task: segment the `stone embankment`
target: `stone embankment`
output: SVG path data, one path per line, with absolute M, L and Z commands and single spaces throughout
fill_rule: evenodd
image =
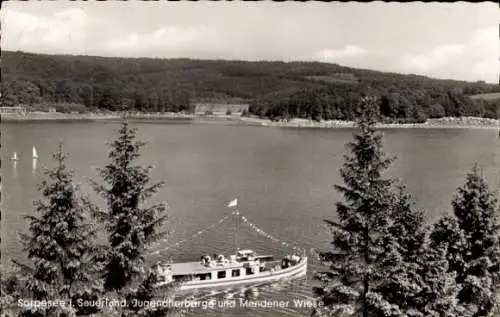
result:
M 356 126 L 355 122 L 338 120 L 318 121 L 297 118 L 289 120 L 272 121 L 268 119 L 263 119 L 255 117 L 242 117 L 237 114 L 229 115 L 222 114 L 212 115 L 208 115 L 173 113 L 156 114 L 144 113 L 89 113 L 81 114 L 75 113 L 69 114 L 53 112 L 29 112 L 24 114 L 14 113 L 5 113 L 1 114 L 1 121 L 47 121 L 70 120 L 86 120 L 90 121 L 113 120 L 121 120 L 125 118 L 133 120 L 189 120 L 193 122 L 206 123 L 228 123 L 235 124 L 239 123 L 253 125 L 280 127 L 309 128 L 352 128 Z M 469 117 L 447 117 L 436 119 L 429 119 L 424 123 L 407 124 L 393 123 L 380 124 L 379 128 L 475 128 L 500 129 L 500 120 L 496 119 Z
M 433 119 L 429 119 L 424 123 L 406 123 L 408 124 L 393 123 L 379 124 L 379 128 L 477 128 L 500 129 L 500 120 L 496 119 L 469 117 L 461 117 L 457 118 L 445 117 L 446 118 Z M 276 121 L 251 117 L 247 118 L 241 118 L 242 121 L 250 123 L 259 123 L 263 126 L 286 127 L 309 128 L 351 128 L 356 126 L 355 122 L 349 121 L 336 120 L 322 121 L 316 121 L 304 119 L 296 119 Z

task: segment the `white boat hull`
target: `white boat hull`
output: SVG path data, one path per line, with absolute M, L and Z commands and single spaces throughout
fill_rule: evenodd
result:
M 190 281 L 180 284 L 179 289 L 183 291 L 186 290 L 200 289 L 221 287 L 245 284 L 264 283 L 284 279 L 294 278 L 304 276 L 307 271 L 307 257 L 303 257 L 299 263 L 289 268 L 272 271 L 261 272 L 252 276 L 245 276 L 233 277 L 217 280 L 204 280 Z

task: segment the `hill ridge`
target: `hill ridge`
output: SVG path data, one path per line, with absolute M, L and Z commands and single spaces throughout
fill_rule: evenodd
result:
M 193 111 L 192 104 L 199 102 L 231 103 L 244 101 L 251 103 L 250 111 L 261 116 L 270 117 L 293 117 L 335 119 L 348 119 L 354 117 L 354 100 L 365 94 L 373 94 L 384 100 L 386 117 L 396 118 L 440 117 L 443 111 L 445 116 L 462 116 L 471 115 L 498 117 L 498 106 L 495 100 L 484 102 L 466 96 L 500 92 L 500 86 L 486 83 L 434 78 L 421 75 L 393 73 L 342 66 L 338 64 L 307 61 L 302 62 L 217 60 L 208 60 L 185 58 L 164 59 L 160 58 L 132 58 L 77 55 L 53 55 L 21 52 L 3 51 L 2 56 L 2 105 L 7 106 L 21 105 L 35 106 L 54 103 L 79 104 L 88 109 L 105 109 L 109 110 L 130 109 L 141 111 Z

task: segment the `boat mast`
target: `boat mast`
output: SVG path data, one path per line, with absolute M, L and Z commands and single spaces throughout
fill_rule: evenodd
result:
M 236 228 L 235 232 L 233 236 L 234 239 L 233 244 L 234 242 L 235 253 L 237 252 L 239 248 L 238 249 L 237 238 L 237 234 L 239 230 L 239 210 L 237 206 L 236 207 L 235 211 L 236 213 Z
M 236 198 L 234 199 L 228 203 L 227 207 L 234 208 L 233 214 L 236 216 L 235 232 L 233 234 L 233 242 L 234 248 L 236 249 L 236 253 L 238 250 L 237 243 L 237 239 L 236 234 L 239 230 L 239 224 L 238 220 L 239 216 L 238 201 L 238 199 Z

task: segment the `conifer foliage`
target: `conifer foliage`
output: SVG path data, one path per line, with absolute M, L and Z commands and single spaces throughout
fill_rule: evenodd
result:
M 152 270 L 150 270 L 139 286 L 138 289 L 128 294 L 127 297 L 128 309 L 123 312 L 122 317 L 162 317 L 166 315 L 168 311 L 168 309 L 164 307 L 157 307 L 153 305 L 149 305 L 155 298 L 156 291 L 155 290 L 155 285 L 157 282 L 157 273 Z
M 391 209 L 391 223 L 388 232 L 385 236 L 385 259 L 381 257 L 383 266 L 379 268 L 384 272 L 384 278 L 379 284 L 375 286 L 375 290 L 379 293 L 390 303 L 397 306 L 401 314 L 404 312 L 418 311 L 417 298 L 422 286 L 419 279 L 419 269 L 418 260 L 424 253 L 426 234 L 423 212 L 415 209 L 412 205 L 411 198 L 406 192 L 404 186 L 399 186 L 394 198 L 394 203 Z
M 499 242 L 500 228 L 497 216 L 497 200 L 476 164 L 466 176 L 465 184 L 458 188 L 452 203 L 453 215 L 442 218 L 435 227 L 432 236 L 434 245 L 447 245 L 450 268 L 456 275 L 456 281 L 460 288 L 457 298 L 460 303 L 467 306 L 473 317 L 485 316 L 493 316 L 497 308 L 496 298 L 500 288 L 500 247 Z
M 386 157 L 382 149 L 382 136 L 375 128 L 378 116 L 376 101 L 371 98 L 363 98 L 361 106 L 361 115 L 358 123 L 360 131 L 348 145 L 350 152 L 345 158 L 345 162 L 340 172 L 345 184 L 334 186 L 343 195 L 345 202 L 337 202 L 338 223 L 327 220 L 333 234 L 333 251 L 321 253 L 319 258 L 329 266 L 330 271 L 318 273 L 317 277 L 324 285 L 316 289 L 316 293 L 320 296 L 331 316 L 350 312 L 354 315 L 371 316 L 400 316 L 399 308 L 385 299 L 382 293 L 376 291 L 376 287 L 386 279 L 383 273 L 387 271 L 387 264 L 386 244 L 391 224 L 389 220 L 394 202 L 394 196 L 391 190 L 393 183 L 392 179 L 385 179 L 382 174 L 389 166 L 394 159 Z
M 466 316 L 464 307 L 457 302 L 458 290 L 455 272 L 450 268 L 458 264 L 448 261 L 449 250 L 453 250 L 463 242 L 457 226 L 450 222 L 441 223 L 447 235 L 453 238 L 450 243 L 436 244 L 429 239 L 430 228 L 426 225 L 424 212 L 414 208 L 411 197 L 407 193 L 403 185 L 395 186 L 395 180 L 383 178 L 383 174 L 394 159 L 388 158 L 382 150 L 382 137 L 375 127 L 378 115 L 374 99 L 364 98 L 362 102 L 362 113 L 358 123 L 360 131 L 348 145 L 350 152 L 345 158 L 344 164 L 340 171 L 345 185 L 335 187 L 344 197 L 344 202 L 338 202 L 336 207 L 338 222 L 327 220 L 333 235 L 333 251 L 321 253 L 319 258 L 329 267 L 329 271 L 318 273 L 316 277 L 322 282 L 322 286 L 315 289 L 325 306 L 325 311 L 316 311 L 320 316 L 326 312 L 328 316 L 399 317 L 439 317 Z M 455 257 L 458 263 L 461 257 Z
M 98 215 L 104 224 L 108 239 L 108 248 L 103 256 L 104 268 L 104 286 L 107 291 L 121 291 L 137 278 L 141 278 L 146 271 L 144 261 L 146 247 L 163 234 L 158 231 L 166 219 L 165 204 L 158 204 L 150 206 L 145 206 L 146 200 L 159 190 L 164 183 L 150 184 L 150 167 L 146 167 L 133 165 L 133 161 L 138 158 L 140 149 L 144 146 L 144 142 L 136 140 L 136 129 L 129 127 L 128 123 L 124 122 L 118 132 L 118 138 L 111 143 L 109 154 L 110 163 L 98 171 L 106 184 L 104 185 L 94 184 L 95 189 L 107 201 L 107 209 Z
M 375 289 L 390 303 L 399 307 L 399 316 L 417 317 L 436 316 L 460 316 L 460 307 L 455 300 L 457 289 L 453 273 L 448 272 L 448 264 L 445 249 L 441 248 L 433 248 L 428 241 L 428 235 L 429 229 L 425 222 L 425 215 L 423 211 L 414 208 L 411 198 L 406 192 L 404 187 L 400 186 L 396 193 L 394 205 L 391 214 L 392 223 L 386 238 L 386 257 L 382 263 L 386 263 L 382 272 L 385 277 Z M 384 314 L 376 314 L 373 316 L 384 316 Z
M 91 298 L 100 287 L 94 283 L 91 274 L 93 269 L 91 259 L 95 234 L 93 228 L 87 221 L 94 207 L 87 199 L 78 195 L 78 189 L 73 182 L 73 174 L 66 166 L 67 155 L 63 151 L 62 143 L 57 152 L 52 155 L 57 164 L 53 169 L 47 169 L 39 188 L 43 196 L 41 200 L 34 202 L 35 210 L 35 215 L 26 217 L 29 222 L 29 233 L 21 236 L 28 258 L 34 267 L 33 271 L 27 279 L 26 286 L 33 300 L 66 301 L 66 306 L 27 309 L 20 314 L 24 316 L 71 316 L 75 314 L 83 314 L 77 307 L 69 305 L 69 301 L 81 298 Z

